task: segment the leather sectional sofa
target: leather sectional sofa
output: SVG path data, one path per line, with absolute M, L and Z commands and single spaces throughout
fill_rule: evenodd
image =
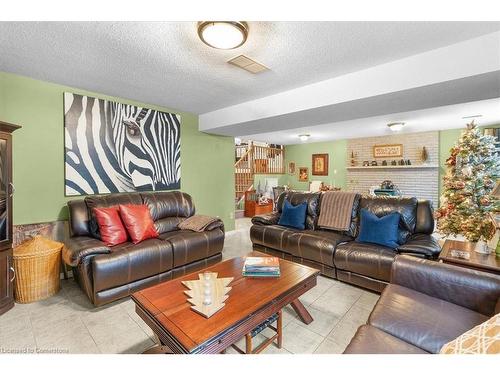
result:
M 122 194 L 111 194 L 103 196 L 89 196 L 84 199 L 68 202 L 70 238 L 66 243 L 66 248 L 63 254 L 64 261 L 72 267 L 74 276 L 80 286 L 95 306 L 105 304 L 129 295 L 138 290 L 207 266 L 219 262 L 222 258 L 222 251 L 225 237 L 223 222 L 219 220 L 211 224 L 203 233 L 177 229 L 178 224 L 195 213 L 195 208 L 191 198 L 187 193 L 177 192 L 157 192 Z M 92 213 L 92 208 L 116 206 L 120 204 L 144 204 L 148 206 L 160 238 L 148 239 L 137 244 L 128 242 L 112 247 L 106 246 L 100 239 L 97 223 Z
M 392 266 L 391 282 L 382 293 L 366 324 L 359 328 L 344 352 L 350 354 L 419 354 L 438 353 L 443 345 L 453 340 L 465 332 L 487 320 L 494 315 L 500 313 L 500 278 L 496 275 L 450 265 L 407 256 L 397 256 Z
M 253 217 L 250 235 L 254 250 L 274 255 L 318 268 L 324 275 L 380 292 L 389 283 L 391 267 L 397 254 L 409 254 L 423 258 L 434 259 L 439 255 L 440 246 L 432 234 L 434 227 L 433 211 L 431 202 L 414 198 L 407 198 L 356 196 L 351 215 L 351 224 L 348 230 L 343 232 L 322 229 L 317 226 L 320 209 L 322 193 L 308 193 L 289 191 L 281 194 L 278 199 L 276 212 Z M 396 250 L 375 244 L 355 242 L 359 229 L 360 208 L 365 208 L 380 216 L 396 210 L 402 215 L 398 232 L 400 245 Z M 294 205 L 307 202 L 306 230 L 299 230 L 278 225 L 285 198 Z

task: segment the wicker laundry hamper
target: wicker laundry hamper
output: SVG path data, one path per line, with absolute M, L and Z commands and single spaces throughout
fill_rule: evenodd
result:
M 47 298 L 57 293 L 60 287 L 60 276 L 61 250 L 64 244 L 39 236 L 37 236 L 22 243 L 13 250 L 13 264 L 16 276 L 14 281 L 15 301 L 19 303 L 28 303 Z

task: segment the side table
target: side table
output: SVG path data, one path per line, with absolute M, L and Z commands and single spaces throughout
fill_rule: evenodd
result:
M 446 240 L 439 256 L 439 261 L 445 263 L 452 264 L 494 274 L 500 275 L 500 257 L 497 257 L 495 253 L 485 254 L 481 254 L 474 251 L 475 244 L 471 242 L 467 242 L 452 240 Z M 451 255 L 451 250 L 456 250 L 468 252 L 470 255 L 469 259 L 458 258 Z

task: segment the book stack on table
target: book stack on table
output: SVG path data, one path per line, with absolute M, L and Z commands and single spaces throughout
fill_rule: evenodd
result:
M 244 264 L 242 272 L 243 276 L 252 277 L 280 277 L 280 272 L 279 259 L 276 257 L 247 257 Z

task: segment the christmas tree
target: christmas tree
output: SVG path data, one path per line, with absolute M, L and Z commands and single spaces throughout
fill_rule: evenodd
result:
M 436 213 L 438 230 L 445 235 L 463 235 L 467 240 L 475 242 L 480 240 L 487 241 L 495 235 L 496 226 L 492 215 L 499 212 L 499 201 L 491 193 L 500 174 L 500 158 L 495 152 L 495 138 L 488 135 L 483 135 L 480 129 L 472 122 L 463 133 L 458 142 L 450 151 L 451 155 L 446 161 L 447 167 L 447 172 L 444 178 L 444 188 L 441 198 L 441 206 Z

